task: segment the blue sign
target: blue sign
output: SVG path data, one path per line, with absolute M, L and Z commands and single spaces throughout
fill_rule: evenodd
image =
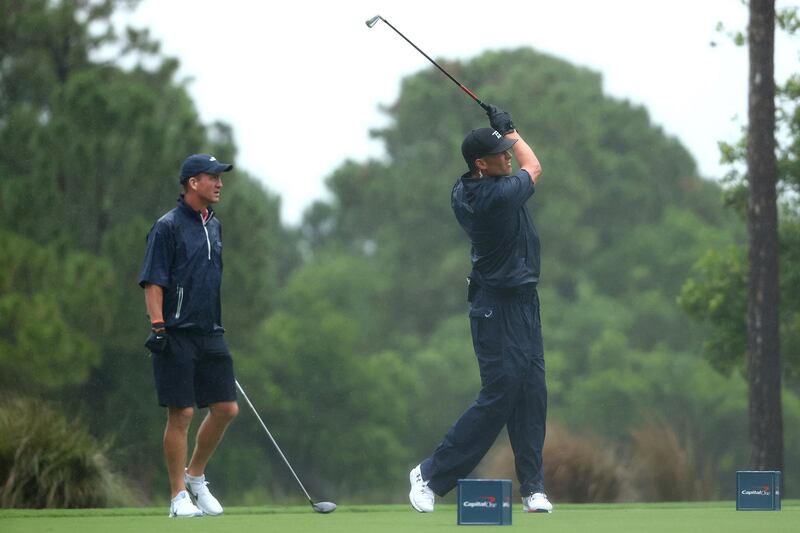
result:
M 458 483 L 458 525 L 511 525 L 512 521 L 511 506 L 511 499 L 512 485 L 510 480 L 486 479 L 460 479 Z
M 736 510 L 748 511 L 755 510 L 781 510 L 780 494 L 781 482 L 781 471 L 736 471 L 737 494 L 736 503 Z

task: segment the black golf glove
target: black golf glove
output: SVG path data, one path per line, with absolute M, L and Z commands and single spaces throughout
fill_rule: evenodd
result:
M 168 341 L 168 336 L 163 322 L 152 323 L 152 330 L 145 343 L 145 347 L 153 353 L 162 353 L 166 348 Z
M 491 127 L 498 131 L 502 136 L 512 132 L 516 129 L 511 119 L 511 115 L 507 112 L 494 105 L 490 104 L 487 107 L 487 115 L 488 115 Z

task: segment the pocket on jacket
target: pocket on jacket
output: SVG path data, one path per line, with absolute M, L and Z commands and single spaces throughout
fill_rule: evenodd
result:
M 183 304 L 184 290 L 183 286 L 177 286 L 177 300 L 176 311 L 174 316 L 175 320 L 180 318 L 181 309 Z

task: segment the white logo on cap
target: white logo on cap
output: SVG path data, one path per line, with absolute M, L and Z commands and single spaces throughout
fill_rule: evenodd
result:
M 214 156 L 210 156 L 209 161 L 216 161 L 216 158 Z
M 502 137 L 500 133 L 499 135 L 499 132 L 495 130 L 496 131 L 493 131 L 492 135 L 496 136 L 499 140 Z

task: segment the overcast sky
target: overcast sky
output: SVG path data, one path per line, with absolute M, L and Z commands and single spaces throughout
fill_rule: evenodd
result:
M 387 123 L 379 108 L 397 99 L 401 79 L 431 65 L 383 22 L 368 30 L 364 21 L 379 13 L 433 58 L 469 59 L 486 50 L 528 46 L 602 73 L 605 93 L 646 106 L 653 121 L 681 141 L 696 158 L 702 176 L 721 177 L 717 141 L 736 141 L 747 114 L 747 53 L 716 30 L 719 22 L 730 30 L 746 28 L 747 8 L 738 0 L 482 0 L 385 0 L 264 2 L 253 0 L 143 0 L 137 10 L 124 18 L 124 22 L 150 29 L 165 54 L 181 59 L 181 76 L 191 80 L 188 86 L 205 123 L 220 119 L 233 125 L 239 153 L 235 164 L 251 172 L 282 197 L 282 218 L 289 223 L 299 222 L 304 207 L 325 195 L 324 179 L 346 158 L 361 160 L 382 155 L 382 147 L 368 138 L 368 130 Z M 799 41 L 778 38 L 776 46 L 776 77 L 780 80 L 797 69 Z M 476 105 L 475 126 L 483 126 L 484 116 Z M 525 136 L 535 146 L 536 131 Z M 461 82 L 471 87 L 467 72 Z M 442 83 L 458 88 L 442 75 Z M 778 7 L 799 3 L 778 1 Z

